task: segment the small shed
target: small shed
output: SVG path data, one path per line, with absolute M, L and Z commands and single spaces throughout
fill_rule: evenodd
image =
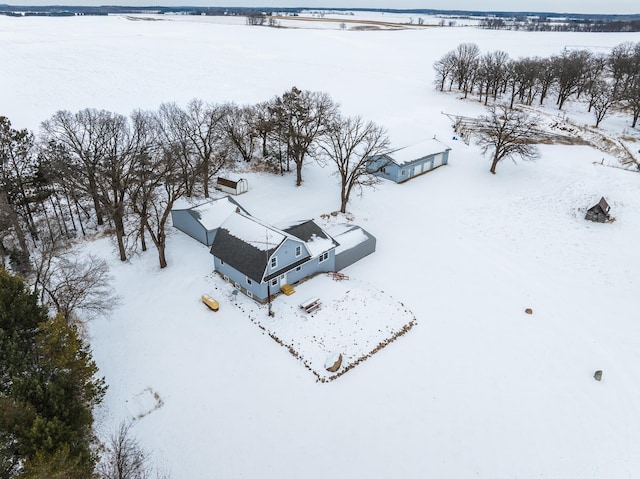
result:
M 248 214 L 246 210 L 230 196 L 225 196 L 190 208 L 182 209 L 174 209 L 171 211 L 172 223 L 174 227 L 182 231 L 198 241 L 208 246 L 213 243 L 217 230 L 226 220 L 231 214 L 238 210 Z
M 588 209 L 586 214 L 585 219 L 596 222 L 604 223 L 609 219 L 610 215 L 609 216 L 610 207 L 603 196 L 598 203 L 592 207 Z
M 235 181 L 221 177 L 217 177 L 216 189 L 230 194 L 237 195 L 244 193 L 248 191 L 248 181 L 242 178 L 236 181 Z

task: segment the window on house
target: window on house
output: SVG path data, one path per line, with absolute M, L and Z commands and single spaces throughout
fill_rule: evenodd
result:
M 386 173 L 386 167 L 382 167 L 381 171 L 383 172 L 381 173 Z
M 273 286 L 277 286 L 278 282 L 278 278 L 273 278 L 271 281 L 271 285 Z
M 224 265 L 224 262 L 221 258 L 220 260 L 220 264 L 223 265 Z
M 241 285 L 237 282 L 234 282 L 234 284 L 237 289 L 241 289 Z
M 301 245 L 297 245 L 295 249 L 295 256 L 298 257 L 302 254 Z
M 406 174 L 406 170 L 402 169 L 401 172 L 401 176 L 404 176 Z
M 278 263 L 277 258 L 276 256 L 275 256 L 271 258 L 271 268 L 276 268 Z
M 224 280 L 229 281 L 229 277 L 226 275 L 223 276 Z
M 325 252 L 319 256 L 319 263 L 321 263 L 327 260 L 329 255 L 328 252 Z
M 247 291 L 247 295 L 249 298 L 253 298 L 253 293 L 251 291 Z
M 297 266 L 296 269 L 297 272 L 301 271 L 301 266 Z
M 252 284 L 252 280 L 248 277 L 246 277 L 246 281 L 248 285 L 251 285 Z

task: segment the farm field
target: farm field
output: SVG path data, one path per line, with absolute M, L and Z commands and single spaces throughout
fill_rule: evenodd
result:
M 100 237 L 82 248 L 110 260 L 115 289 L 122 300 L 111 317 L 93 321 L 87 326 L 94 357 L 110 388 L 97 417 L 99 434 L 106 437 L 120 422 L 137 418 L 132 431 L 159 466 L 177 479 L 371 477 L 436 478 L 632 478 L 640 468 L 640 327 L 637 320 L 640 261 L 640 175 L 622 164 L 616 152 L 603 151 L 600 134 L 619 140 L 640 160 L 640 131 L 630 128 L 630 116 L 615 113 L 605 118 L 596 133 L 585 105 L 571 100 L 559 114 L 551 97 L 542 111 L 546 122 L 571 121 L 597 146 L 541 145 L 538 161 L 501 162 L 494 177 L 478 147 L 455 139 L 449 115 L 476 116 L 485 111 L 478 101 L 435 91 L 433 63 L 462 42 L 476 42 L 483 53 L 501 48 L 512 56 L 549 56 L 571 47 L 605 52 L 625 41 L 640 41 L 640 34 L 533 33 L 481 30 L 471 27 L 361 31 L 297 21 L 296 28 L 251 27 L 237 22 L 165 16 L 139 22 L 123 16 L 56 18 L 0 18 L 0 111 L 17 128 L 34 129 L 58 110 L 107 109 L 124 114 L 173 101 L 182 105 L 195 98 L 218 103 L 254 104 L 292 88 L 327 92 L 347 115 L 359 115 L 386 127 L 394 147 L 435 137 L 450 146 L 449 164 L 401 185 L 385 182 L 351 199 L 348 217 L 377 237 L 377 251 L 343 271 L 360 291 L 379 291 L 416 317 L 412 329 L 336 380 L 324 384 L 250 318 L 261 315 L 267 324 L 266 307 L 231 295 L 232 287 L 213 274 L 213 260 L 206 247 L 172 229 L 167 248 L 169 267 L 160 271 L 153 249 L 120 264 L 113 241 Z M 280 176 L 243 170 L 228 173 L 249 179 L 250 191 L 236 198 L 253 215 L 269 223 L 321 218 L 339 208 L 339 185 L 330 168 L 311 162 L 304 166 L 302 187 L 294 187 L 295 174 Z M 325 277 L 308 280 L 290 299 L 275 298 L 276 322 L 309 296 L 328 296 L 335 284 Z M 584 213 L 604 195 L 616 220 L 608 225 L 585 222 Z M 216 295 L 221 311 L 211 313 L 199 300 L 203 292 Z M 372 323 L 383 325 L 386 308 L 366 308 Z M 602 382 L 593 380 L 595 370 L 603 370 Z

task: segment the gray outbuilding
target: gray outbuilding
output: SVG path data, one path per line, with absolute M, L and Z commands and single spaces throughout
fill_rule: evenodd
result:
M 447 164 L 449 155 L 450 148 L 435 138 L 423 142 L 389 151 L 389 152 L 371 157 L 367 162 L 367 170 L 374 175 L 399 183 L 405 182 L 410 179 Z
M 203 244 L 209 246 L 213 243 L 217 230 L 233 212 L 239 212 L 248 213 L 242 206 L 229 196 L 225 196 L 190 208 L 172 210 L 171 214 L 173 226 L 182 231 Z

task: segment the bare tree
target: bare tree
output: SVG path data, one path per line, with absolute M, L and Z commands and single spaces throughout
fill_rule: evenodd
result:
M 263 102 L 254 106 L 253 109 L 254 117 L 253 124 L 256 134 L 259 139 L 261 146 L 261 150 L 263 159 L 267 159 L 269 155 L 268 141 L 271 133 L 274 128 L 274 124 L 270 114 L 270 102 Z
M 613 48 L 607 59 L 607 68 L 613 81 L 613 87 L 616 94 L 624 95 L 626 91 L 632 82 L 633 78 L 637 76 L 640 58 L 640 44 L 635 44 L 631 42 L 625 42 Z
M 509 73 L 509 55 L 503 51 L 494 51 L 486 54 L 480 59 L 480 63 L 485 69 L 488 81 L 487 85 L 486 96 L 490 93 L 496 101 L 497 96 L 501 91 L 502 86 L 506 80 Z
M 384 129 L 372 122 L 366 122 L 360 117 L 349 118 L 338 115 L 321 137 L 320 147 L 328 159 L 335 164 L 341 185 L 341 201 L 340 212 L 345 213 L 350 196 L 354 189 L 374 185 L 379 179 L 367 170 L 367 163 L 369 159 L 387 149 L 389 142 Z
M 130 177 L 130 169 L 132 158 L 135 153 L 137 138 L 131 134 L 127 117 L 104 110 L 85 109 L 75 114 L 65 111 L 59 111 L 53 117 L 42 124 L 46 141 L 61 145 L 68 153 L 72 166 L 68 180 L 74 183 L 75 188 L 86 192 L 93 200 L 98 224 L 103 224 L 103 215 L 106 213 L 114 226 L 121 261 L 127 260 L 124 219 L 126 214 L 126 194 Z
M 200 168 L 199 159 L 193 152 L 193 148 L 189 139 L 187 113 L 174 103 L 163 103 L 160 107 L 156 115 L 157 128 L 164 144 L 169 145 L 173 151 L 177 154 L 180 160 L 180 167 L 182 178 L 186 186 L 187 196 L 193 196 Z
M 148 453 L 142 449 L 138 441 L 132 436 L 131 431 L 132 424 L 121 423 L 118 429 L 110 436 L 106 445 L 106 454 L 102 461 L 98 466 L 98 474 L 100 479 L 149 479 L 151 475 Z
M 590 64 L 591 53 L 587 50 L 566 50 L 565 48 L 561 55 L 553 57 L 552 60 L 554 67 L 555 79 L 558 92 L 557 104 L 560 110 L 568 98 L 572 95 L 576 94 L 583 88 L 586 74 Z
M 98 164 L 104 158 L 105 125 L 101 118 L 101 114 L 95 110 L 87 109 L 74 114 L 68 111 L 58 111 L 48 120 L 42 123 L 45 141 L 60 145 L 69 152 L 70 170 L 73 174 L 68 177 L 68 181 L 72 181 L 77 189 L 84 192 L 92 199 L 98 225 L 102 225 L 104 221 L 104 214 L 99 195 L 97 172 Z
M 264 13 L 256 11 L 252 11 L 254 12 L 248 12 L 246 15 L 246 24 L 249 25 L 255 26 L 256 25 L 264 25 L 266 21 L 266 17 Z
M 337 111 L 336 105 L 326 93 L 305 91 L 294 88 L 273 100 L 270 110 L 277 126 L 273 131 L 279 134 L 281 140 L 286 146 L 286 155 L 296 164 L 296 186 L 300 186 L 302 182 L 302 169 L 305 159 L 314 155 L 313 147 L 335 115 Z
M 590 104 L 593 108 L 596 121 L 595 126 L 597 129 L 611 107 L 615 104 L 617 100 L 614 91 L 614 87 L 606 81 L 602 79 L 597 79 L 592 84 L 589 91 L 590 99 Z
M 100 194 L 100 200 L 110 218 L 113 222 L 121 261 L 126 261 L 127 255 L 125 240 L 126 233 L 124 220 L 127 214 L 127 195 L 133 176 L 132 164 L 138 151 L 139 141 L 138 131 L 132 129 L 127 118 L 121 115 L 103 111 L 101 113 L 106 124 L 107 135 L 105 139 L 105 156 L 99 164 L 97 169 L 98 187 Z
M 633 80 L 630 84 L 625 92 L 622 97 L 622 102 L 625 107 L 631 111 L 632 115 L 632 128 L 635 128 L 638 120 L 640 116 L 640 72 Z
M 242 158 L 246 162 L 252 161 L 256 146 L 256 142 L 258 135 L 256 128 L 256 116 L 254 107 L 250 106 L 238 106 L 234 104 L 229 104 L 224 107 L 225 113 L 223 117 L 223 128 L 234 149 Z
M 186 110 L 186 123 L 180 134 L 185 134 L 190 143 L 193 152 L 197 155 L 199 160 L 204 196 L 209 198 L 209 183 L 211 178 L 226 164 L 229 147 L 224 134 L 224 126 L 225 108 L 219 105 L 205 103 L 198 99 L 194 99 L 188 103 Z
M 453 74 L 459 90 L 464 90 L 466 96 L 472 86 L 474 77 L 478 66 L 478 59 L 480 55 L 479 47 L 474 43 L 463 43 L 458 46 L 454 52 L 454 72 Z
M 553 84 L 555 77 L 554 59 L 544 59 L 539 62 L 536 69 L 537 73 L 537 83 L 540 89 L 540 105 L 542 105 Z
M 450 90 L 453 80 L 452 75 L 455 69 L 456 63 L 456 57 L 454 52 L 449 52 L 440 59 L 434 63 L 434 68 L 436 72 L 436 77 L 435 82 L 440 92 L 443 91 L 445 86 L 445 82 L 449 79 L 449 88 Z
M 0 221 L 12 230 L 23 254 L 28 257 L 29 251 L 24 230 L 23 224 L 27 225 L 33 237 L 36 237 L 34 222 L 27 191 L 28 177 L 34 176 L 33 168 L 34 164 L 32 152 L 33 148 L 33 135 L 26 130 L 17 130 L 13 128 L 8 118 L 0 115 Z
M 532 160 L 538 158 L 539 152 L 536 146 L 530 143 L 530 130 L 534 128 L 536 121 L 524 112 L 510 109 L 508 105 L 504 104 L 488 106 L 488 114 L 479 118 L 477 133 L 479 137 L 477 142 L 485 155 L 488 151 L 493 151 L 493 157 L 490 172 L 495 175 L 497 164 L 505 158 L 518 156 L 526 160 Z
M 166 253 L 166 225 L 175 201 L 186 194 L 187 187 L 181 172 L 180 154 L 175 145 L 166 142 L 161 134 L 154 134 L 156 122 L 152 113 L 139 111 L 132 114 L 132 120 L 136 129 L 145 137 L 144 143 L 145 147 L 141 150 L 134 163 L 135 180 L 132 184 L 131 195 L 132 208 L 139 218 L 141 240 L 146 247 L 144 240 L 145 232 L 148 232 L 158 252 L 159 262 L 161 269 L 167 266 Z
M 43 241 L 43 245 L 38 251 L 36 262 L 35 290 L 39 292 L 43 302 L 52 304 L 58 313 L 62 314 L 68 322 L 75 322 L 81 314 L 84 320 L 107 314 L 119 303 L 110 285 L 111 278 L 108 265 L 105 261 L 92 255 L 81 254 L 75 251 L 63 250 L 62 245 Z

